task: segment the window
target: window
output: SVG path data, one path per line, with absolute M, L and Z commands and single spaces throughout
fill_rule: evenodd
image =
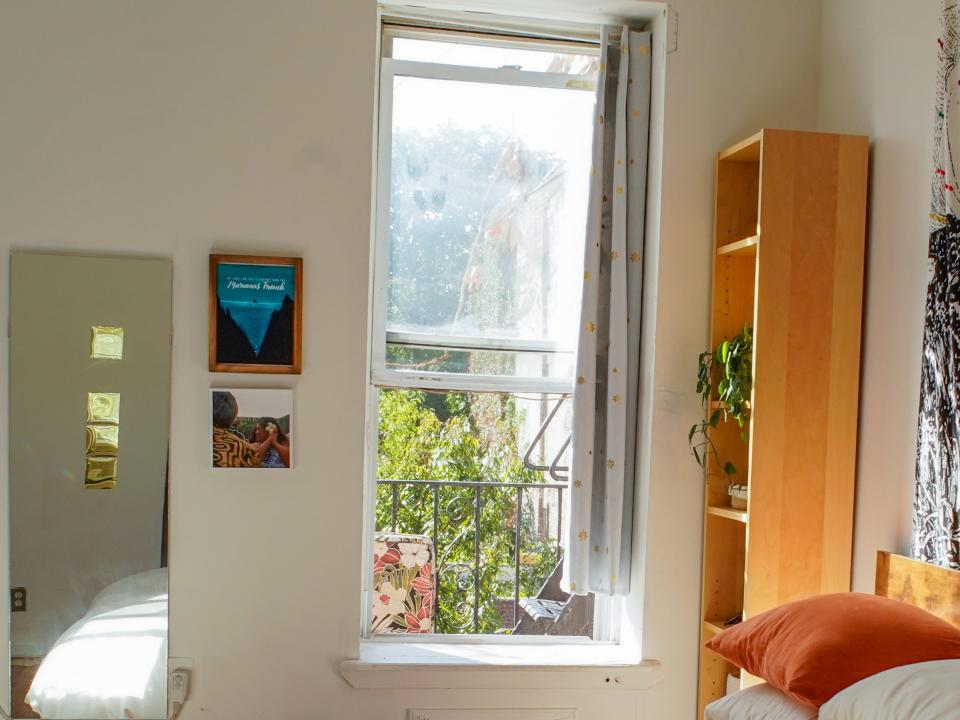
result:
M 367 631 L 430 632 L 437 634 L 601 636 L 601 602 L 591 596 L 571 598 L 559 591 L 570 411 L 587 205 L 597 53 L 596 45 L 384 25 L 380 96 L 370 393 L 371 513 L 378 538 L 370 555 Z M 407 543 L 403 562 L 387 534 L 417 535 L 434 553 L 430 569 L 418 571 L 429 555 Z M 435 571 L 436 585 L 414 581 Z

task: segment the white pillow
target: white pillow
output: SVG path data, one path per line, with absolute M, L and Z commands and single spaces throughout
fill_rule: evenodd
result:
M 706 706 L 705 713 L 705 720 L 817 720 L 817 708 L 797 702 L 780 691 L 766 684 L 759 684 L 729 695 Z
M 104 588 L 94 599 L 88 611 L 89 615 L 107 612 L 127 605 L 139 603 L 152 599 L 161 599 L 166 602 L 168 589 L 167 568 L 160 568 L 139 573 L 122 578 Z
M 896 667 L 866 678 L 838 693 L 820 708 L 820 720 L 905 720 L 960 720 L 960 660 L 939 660 Z

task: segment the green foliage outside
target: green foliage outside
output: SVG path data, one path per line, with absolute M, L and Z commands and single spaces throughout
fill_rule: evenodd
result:
M 378 485 L 376 511 L 377 530 L 393 530 L 393 492 L 397 492 L 396 532 L 421 534 L 436 538 L 438 558 L 438 605 L 435 623 L 437 633 L 473 633 L 473 606 L 479 602 L 479 633 L 509 632 L 513 617 L 502 618 L 494 599 L 514 597 L 514 566 L 517 488 L 483 488 L 480 492 L 480 574 L 479 593 L 474 588 L 474 533 L 477 490 L 470 487 L 442 486 L 437 489 L 438 525 L 433 524 L 434 491 L 430 486 Z M 539 474 L 522 467 L 522 450 L 515 445 L 520 418 L 512 397 L 498 394 L 460 393 L 437 394 L 406 390 L 383 390 L 380 396 L 378 478 L 404 480 L 491 481 L 532 484 L 542 482 Z M 557 493 L 556 489 L 522 491 L 520 597 L 534 597 L 559 560 L 555 541 L 536 538 L 533 529 L 534 498 L 541 493 Z

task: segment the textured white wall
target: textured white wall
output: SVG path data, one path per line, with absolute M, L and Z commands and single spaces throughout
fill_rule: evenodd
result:
M 823 3 L 819 130 L 866 134 L 872 139 L 865 316 L 864 324 L 854 561 L 854 587 L 872 593 L 877 549 L 909 552 L 912 509 L 923 318 L 927 277 L 928 218 L 932 169 L 933 118 L 940 2 L 911 3 L 909 12 L 893 0 L 829 0 Z
M 638 530 L 648 544 L 632 608 L 633 630 L 642 627 L 645 655 L 663 660 L 666 678 L 653 692 L 509 691 L 494 697 L 483 691 L 353 691 L 336 674 L 339 659 L 355 654 L 358 625 L 364 377 L 376 8 L 372 0 L 236 0 L 60 3 L 47 0 L 0 0 L 0 273 L 5 274 L 9 247 L 166 254 L 174 258 L 173 426 L 171 440 L 171 653 L 194 659 L 194 688 L 182 717 L 239 720 L 256 717 L 401 719 L 406 706 L 575 706 L 581 718 L 692 718 L 695 705 L 702 501 L 701 478 L 685 447 L 686 427 L 700 411 L 690 381 L 695 357 L 707 340 L 714 152 L 765 125 L 810 129 L 816 125 L 819 3 L 781 0 L 678 0 L 680 50 L 667 56 L 662 154 L 652 154 L 664 183 L 649 208 L 661 245 L 649 255 L 659 298 L 649 303 L 645 332 L 650 337 L 646 426 L 651 429 L 640 501 L 649 518 Z M 212 376 L 206 372 L 207 255 L 211 250 L 303 255 L 306 266 L 304 374 L 298 378 Z M 223 478 L 208 470 L 207 388 L 219 383 L 295 387 L 298 431 L 313 441 L 301 444 L 295 470 L 280 480 Z M 0 383 L 6 382 L 6 344 L 0 348 Z M 5 416 L 0 415 L 0 448 L 6 449 Z M 530 1 L 548 11 L 563 2 Z M 6 295 L 0 295 L 0 318 L 7 315 Z

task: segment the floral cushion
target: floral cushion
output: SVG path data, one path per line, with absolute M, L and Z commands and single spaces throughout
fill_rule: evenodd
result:
M 418 535 L 386 534 L 376 534 L 374 540 L 374 578 L 372 598 L 372 634 L 403 633 L 432 633 L 435 603 L 434 548 L 430 538 Z

